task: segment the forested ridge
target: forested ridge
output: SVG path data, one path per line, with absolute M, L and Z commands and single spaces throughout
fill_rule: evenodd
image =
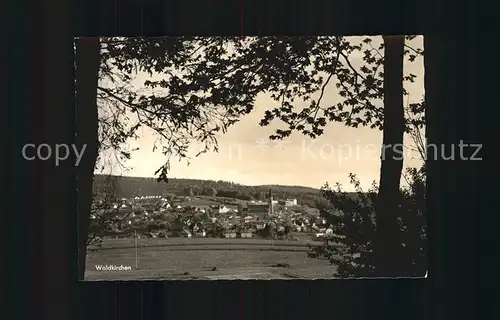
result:
M 267 185 L 255 186 L 248 186 L 232 182 L 219 180 L 175 179 L 169 179 L 168 183 L 158 183 L 156 178 L 116 176 L 112 176 L 96 174 L 94 178 L 94 192 L 99 193 L 108 185 L 112 183 L 115 191 L 115 195 L 119 198 L 126 198 L 138 196 L 162 196 L 168 194 L 174 194 L 179 196 L 186 195 L 204 195 L 237 198 L 244 200 L 252 200 L 267 199 L 270 187 L 272 190 L 273 195 L 276 199 L 297 198 L 299 201 L 306 202 L 317 199 L 319 195 L 319 189 L 302 186 Z

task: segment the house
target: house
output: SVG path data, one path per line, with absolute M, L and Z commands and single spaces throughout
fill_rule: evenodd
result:
M 295 228 L 297 232 L 304 232 L 306 228 L 306 225 L 302 222 L 297 223 L 297 221 L 295 221 L 294 220 L 293 225 Z
M 217 208 L 217 212 L 220 214 L 227 213 L 231 211 L 227 206 L 223 205 L 219 205 Z
M 206 233 L 205 230 L 200 230 L 202 231 L 199 231 L 195 233 L 195 237 L 202 237 L 200 238 L 206 237 Z
M 200 229 L 198 225 L 196 223 L 193 227 L 193 230 L 195 233 L 199 231 Z
M 171 207 L 170 203 L 167 202 L 165 203 L 161 206 L 161 209 L 171 209 L 172 205 Z
M 224 231 L 224 237 L 227 238 L 236 238 L 237 236 L 237 232 L 235 230 L 231 229 L 230 230 L 229 228 Z
M 253 238 L 254 235 L 253 230 L 249 229 L 245 230 L 240 233 L 241 238 Z
M 225 232 L 224 235 L 225 238 L 236 238 L 237 235 L 236 232 Z
M 244 218 L 244 223 L 251 223 L 255 222 L 255 218 L 252 216 L 247 216 L 245 217 Z
M 258 230 L 262 230 L 265 229 L 266 225 L 265 223 L 257 223 L 256 225 L 256 229 Z
M 325 225 L 327 221 L 323 218 L 316 218 L 318 219 L 314 219 L 316 220 L 314 221 L 316 225 Z
M 194 210 L 198 212 L 205 213 L 209 210 L 210 210 L 210 206 L 205 204 L 191 204 L 188 206 L 194 209 Z
M 329 228 L 325 230 L 325 237 L 329 237 L 333 236 L 333 230 L 330 228 Z
M 287 199 L 283 201 L 282 204 L 283 205 L 286 207 L 295 206 L 297 206 L 297 199 Z

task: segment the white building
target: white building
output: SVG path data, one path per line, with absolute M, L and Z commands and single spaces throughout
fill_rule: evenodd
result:
M 325 233 L 325 237 L 329 237 L 333 236 L 333 230 L 331 228 L 327 228 L 329 229 L 326 229 Z
M 241 238 L 253 238 L 253 233 L 251 232 L 241 232 Z
M 171 207 L 170 203 L 167 202 L 163 204 L 161 208 L 164 209 L 170 209 Z
M 206 233 L 205 230 L 201 230 L 203 231 L 199 231 L 195 233 L 196 237 L 206 237 Z
M 219 207 L 218 205 L 218 213 L 220 214 L 227 213 L 231 211 L 232 210 L 224 205 L 220 205 Z
M 237 233 L 233 231 L 228 231 L 230 232 L 225 232 L 224 235 L 225 238 L 235 238 L 237 237 Z

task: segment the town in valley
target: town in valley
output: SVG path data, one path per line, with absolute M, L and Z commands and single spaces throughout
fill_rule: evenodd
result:
M 288 278 L 323 277 L 333 274 L 333 267 L 325 261 L 317 261 L 314 269 L 308 271 L 307 254 L 309 246 L 321 243 L 324 239 L 333 235 L 333 231 L 325 218 L 320 216 L 320 208 L 329 204 L 319 196 L 319 190 L 305 187 L 277 186 L 241 186 L 230 182 L 200 181 L 193 180 L 196 184 L 189 185 L 182 179 L 177 179 L 184 183 L 159 184 L 153 179 L 143 178 L 97 176 L 95 187 L 96 194 L 113 192 L 113 197 L 96 196 L 90 224 L 96 226 L 96 234 L 90 237 L 87 274 L 89 280 L 95 280 L 134 277 L 150 278 L 148 266 L 154 264 L 154 271 L 163 278 L 197 278 L 210 277 L 231 278 L 254 277 L 281 278 L 288 273 Z M 256 261 L 238 267 L 238 259 L 226 266 L 220 261 L 205 266 L 194 263 L 185 270 L 179 270 L 177 265 L 167 260 L 146 263 L 152 250 L 158 254 L 160 248 L 171 253 L 176 253 L 182 261 L 182 253 L 188 258 L 189 254 L 207 255 L 229 252 L 243 256 L 252 255 Z M 132 271 L 108 273 L 95 269 L 93 265 L 114 264 L 124 264 L 120 259 L 132 266 Z M 124 193 L 121 189 L 133 180 L 140 181 L 142 188 L 124 191 L 138 194 L 117 198 L 117 194 Z M 300 261 L 298 275 L 291 272 L 296 261 Z M 121 251 L 125 257 L 114 258 L 113 252 Z M 148 186 L 154 189 L 149 195 L 145 193 Z M 138 257 L 135 261 L 136 249 Z

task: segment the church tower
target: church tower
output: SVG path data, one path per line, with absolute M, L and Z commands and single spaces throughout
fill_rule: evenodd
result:
M 269 215 L 272 216 L 274 212 L 272 211 L 274 211 L 273 204 L 273 199 L 272 190 L 273 189 L 269 188 L 269 196 L 268 194 L 269 201 L 268 199 L 269 203 Z

